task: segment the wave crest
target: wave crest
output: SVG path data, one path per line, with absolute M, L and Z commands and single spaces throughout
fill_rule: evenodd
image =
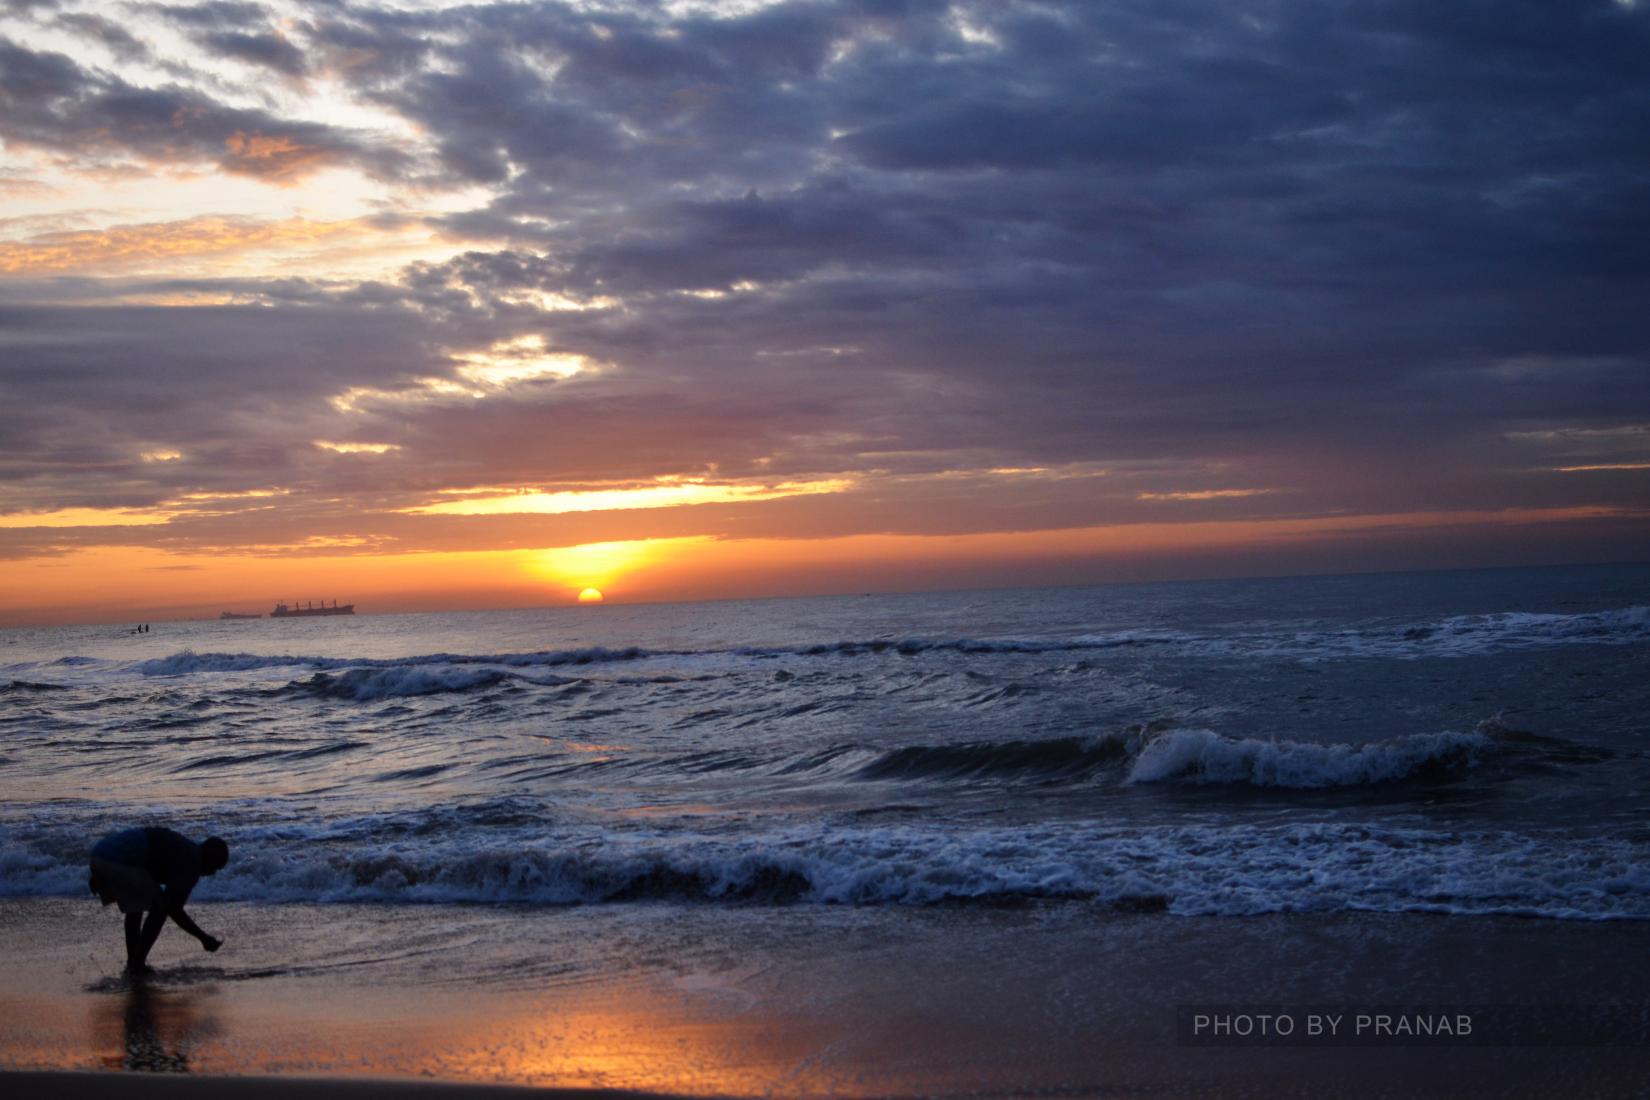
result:
M 1027 778 L 1049 781 L 1074 781 L 1089 777 L 1122 759 L 1129 752 L 1126 740 L 1119 738 L 1060 738 L 1037 741 L 986 742 L 951 745 L 909 746 L 885 752 L 859 769 L 858 778 L 879 780 L 938 779 L 963 780 L 985 780 Z
M 1034 827 L 935 828 L 922 826 L 781 828 L 736 838 L 710 833 L 625 833 L 541 824 L 458 835 L 443 827 L 386 834 L 366 818 L 308 829 L 291 823 L 224 829 L 234 857 L 228 868 L 202 887 L 204 898 L 258 902 L 496 903 L 557 905 L 657 902 L 703 904 L 800 904 L 878 906 L 1074 902 L 1185 915 L 1355 911 L 1535 915 L 1572 919 L 1650 919 L 1650 880 L 1643 839 L 1588 837 L 1585 868 L 1572 859 L 1579 838 L 1561 830 L 1468 832 L 1347 823 L 1160 827 L 1045 824 Z M 84 822 L 74 829 L 0 831 L 0 896 L 85 896 L 84 837 L 95 834 Z
M 0 695 L 19 693 L 42 693 L 62 691 L 68 690 L 68 685 L 20 680 L 10 680 L 0 686 Z
M 1119 774 L 1127 785 L 1176 783 L 1296 790 L 1320 790 L 1408 782 L 1446 782 L 1489 760 L 1520 756 L 1548 763 L 1593 763 L 1609 758 L 1609 751 L 1511 729 L 1492 717 L 1470 732 L 1445 731 L 1405 735 L 1363 744 L 1230 737 L 1208 729 L 1180 727 L 1161 720 L 1096 737 L 908 746 L 881 752 L 852 771 L 852 778 L 877 781 L 911 781 L 1084 783 Z M 832 751 L 839 757 L 866 750 L 843 745 Z
M 1487 733 L 1440 732 L 1408 735 L 1369 744 L 1357 745 L 1231 738 L 1206 729 L 1170 729 L 1145 737 L 1128 772 L 1127 783 L 1183 782 L 1293 789 L 1318 789 L 1361 786 L 1432 777 L 1443 778 L 1461 769 L 1474 766 L 1493 742 Z
M 337 674 L 321 672 L 306 680 L 296 681 L 283 690 L 361 702 L 453 692 L 465 692 L 492 687 L 518 678 L 500 670 L 455 668 L 439 666 L 402 666 L 379 669 L 350 669 Z

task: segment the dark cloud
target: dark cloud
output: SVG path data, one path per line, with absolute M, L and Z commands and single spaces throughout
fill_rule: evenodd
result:
M 60 14 L 55 20 L 55 24 L 83 38 L 95 39 L 103 44 L 118 58 L 124 61 L 141 61 L 149 56 L 148 47 L 128 30 L 112 20 L 93 14 L 81 12 Z
M 171 21 L 189 27 L 220 29 L 234 29 L 256 24 L 266 24 L 272 15 L 270 9 L 262 4 L 229 0 L 208 0 L 203 3 L 167 5 L 145 5 L 147 10 L 160 14 Z
M 338 303 L 296 286 L 248 304 L 183 309 L 133 306 L 0 306 L 0 465 L 10 504 L 31 508 L 147 506 L 183 490 L 244 490 L 304 477 L 313 439 L 337 436 L 343 418 L 328 402 L 352 385 L 393 387 L 440 370 L 449 362 L 437 345 L 452 333 L 436 333 L 422 316 L 392 304 Z M 181 450 L 179 460 L 145 461 L 144 452 Z M 340 358 L 350 361 L 349 379 L 338 378 Z
M 304 53 L 284 36 L 272 33 L 248 33 L 240 31 L 216 31 L 201 35 L 197 41 L 218 54 L 269 68 L 290 76 L 302 76 L 308 72 L 308 66 Z
M 212 0 L 207 3 L 192 5 L 150 5 L 140 9 L 155 13 L 184 28 L 195 42 L 213 54 L 268 68 L 289 76 L 303 76 L 310 70 L 305 53 L 274 25 L 275 12 L 263 5 L 232 0 Z
M 116 76 L 83 68 L 64 54 L 29 49 L 0 38 L 0 134 L 8 143 L 45 149 L 64 156 L 92 161 L 127 155 L 166 166 L 179 162 L 207 162 L 233 173 L 277 181 L 293 181 L 326 166 L 352 164 L 379 175 L 392 176 L 405 169 L 407 158 L 398 149 L 377 147 L 362 136 L 320 123 L 283 119 L 267 111 L 228 106 L 195 89 L 176 84 L 159 87 L 138 87 Z
M 416 16 L 405 13 L 372 13 L 369 22 L 362 22 L 343 8 L 329 8 L 319 12 L 306 29 L 307 42 L 312 51 L 325 58 L 327 66 L 362 86 L 395 79 L 411 73 L 431 52 L 433 44 L 420 35 L 421 24 Z

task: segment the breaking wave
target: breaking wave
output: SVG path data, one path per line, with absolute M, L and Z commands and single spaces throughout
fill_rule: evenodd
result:
M 600 752 L 556 753 L 509 758 L 503 763 L 537 779 L 623 774 L 670 782 L 715 774 L 745 782 L 756 780 L 1056 787 L 1060 786 L 1186 784 L 1296 790 L 1348 789 L 1385 784 L 1450 782 L 1484 763 L 1589 764 L 1610 757 L 1607 750 L 1500 728 L 1488 721 L 1475 731 L 1412 734 L 1361 745 L 1227 737 L 1209 730 L 1148 725 L 1100 736 L 912 745 L 886 749 L 846 742 L 794 755 L 735 748 L 700 749 L 686 753 L 650 752 L 610 746 Z
M 509 673 L 495 670 L 416 665 L 374 669 L 353 668 L 336 674 L 321 672 L 306 680 L 293 682 L 281 690 L 361 702 L 453 692 L 466 692 L 495 686 L 519 678 Z
M 1409 735 L 1363 745 L 1230 738 L 1206 729 L 1171 729 L 1144 739 L 1127 774 L 1128 783 L 1186 782 L 1294 789 L 1318 789 L 1379 784 L 1419 778 L 1444 778 L 1474 765 L 1498 743 L 1484 733 L 1443 732 Z
M 1017 741 L 943 745 L 909 746 L 888 751 L 861 767 L 857 773 L 860 778 L 878 780 L 944 779 L 969 781 L 1023 779 L 1051 781 L 1075 781 L 1091 777 L 1125 758 L 1130 748 L 1124 738 L 1062 738 L 1038 741 Z
M 416 839 L 341 833 L 335 824 L 324 845 L 295 826 L 230 832 L 232 865 L 200 888 L 200 898 L 262 902 L 488 903 L 590 905 L 646 902 L 879 906 L 1075 902 L 1184 915 L 1351 911 L 1510 914 L 1575 919 L 1650 919 L 1650 863 L 1643 840 L 1589 838 L 1585 869 L 1575 867 L 1576 838 L 1560 834 L 1478 833 L 1322 823 L 1228 828 L 1209 826 L 1126 828 L 1049 824 L 1028 828 L 794 828 L 732 838 L 710 834 L 659 836 L 531 829 L 456 836 L 439 830 Z M 0 894 L 77 896 L 85 893 L 84 847 L 35 837 L 0 842 Z
M 1510 729 L 1491 718 L 1469 733 L 1449 731 L 1413 734 L 1362 744 L 1233 738 L 1207 729 L 1181 728 L 1154 723 L 1099 737 L 914 746 L 886 751 L 859 768 L 855 777 L 872 780 L 909 780 L 1081 782 L 1121 771 L 1126 784 L 1182 783 L 1301 790 L 1348 788 L 1413 781 L 1446 782 L 1487 761 L 1523 758 L 1531 762 L 1591 763 L 1609 757 L 1608 751 Z
M 11 694 L 52 692 L 68 690 L 67 685 L 19 680 L 10 680 L 0 687 L 0 695 Z

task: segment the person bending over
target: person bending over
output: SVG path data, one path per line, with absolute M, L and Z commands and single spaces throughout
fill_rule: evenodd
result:
M 89 887 L 105 906 L 116 902 L 125 916 L 127 971 L 138 975 L 153 971 L 145 962 L 168 917 L 201 943 L 206 952 L 215 952 L 223 942 L 200 929 L 182 908 L 202 875 L 213 875 L 228 863 L 228 844 L 214 836 L 197 845 L 174 830 L 161 827 L 138 827 L 114 833 L 99 840 L 91 849 Z

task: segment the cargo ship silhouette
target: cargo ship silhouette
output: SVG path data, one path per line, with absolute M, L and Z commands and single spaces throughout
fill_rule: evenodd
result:
M 323 601 L 319 607 L 307 603 L 302 608 L 295 604 L 290 606 L 283 602 L 279 602 L 270 614 L 271 618 L 328 616 L 339 615 L 354 615 L 354 604 L 339 605 L 335 599 L 330 607 Z

